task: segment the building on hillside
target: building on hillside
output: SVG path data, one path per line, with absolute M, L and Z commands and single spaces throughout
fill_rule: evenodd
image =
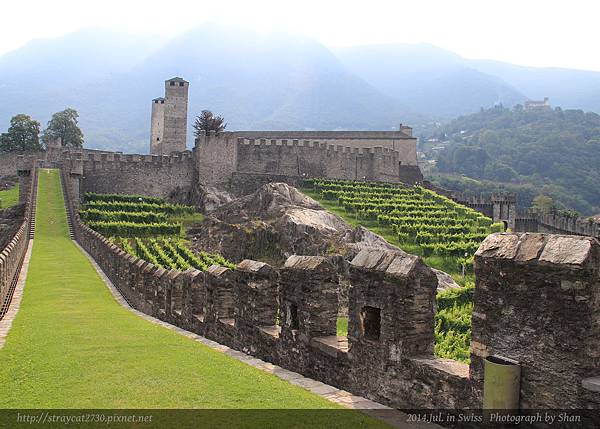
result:
M 547 110 L 551 108 L 550 104 L 549 99 L 550 98 L 546 97 L 542 100 L 544 101 L 536 100 L 529 100 L 525 101 L 524 105 L 524 109 L 527 110 Z
M 182 152 L 186 150 L 187 127 L 188 93 L 189 82 L 179 77 L 175 77 L 165 81 L 165 96 L 152 99 L 150 153 L 153 155 L 168 155 L 174 152 Z

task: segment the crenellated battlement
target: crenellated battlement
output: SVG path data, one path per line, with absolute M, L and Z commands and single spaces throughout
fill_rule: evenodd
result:
M 366 138 L 373 133 L 343 132 L 324 132 L 321 139 L 317 139 L 322 134 L 318 132 L 290 132 L 291 137 L 296 133 L 298 138 L 279 138 L 286 132 L 265 132 L 265 137 L 259 137 L 261 132 L 252 132 L 250 138 L 247 132 L 227 132 L 217 133 L 212 132 L 202 134 L 196 139 L 195 155 L 200 178 L 206 183 L 230 187 L 235 194 L 254 190 L 262 184 L 267 176 L 289 177 L 288 183 L 296 183 L 298 178 L 317 177 L 395 182 L 405 180 L 412 184 L 422 179 L 416 166 L 413 168 L 398 150 L 384 145 L 392 139 L 377 141 Z M 362 140 L 349 140 L 349 136 L 364 135 Z M 401 175 L 401 169 L 409 167 L 408 174 Z M 252 174 L 256 179 L 254 184 L 247 182 L 252 180 Z M 239 183 L 240 177 L 244 177 L 244 183 Z M 379 137 L 390 133 L 381 133 Z M 405 138 L 403 144 L 409 144 Z
M 165 164 L 173 164 L 181 162 L 186 162 L 192 159 L 192 152 L 188 151 L 176 153 L 169 155 L 156 155 L 134 154 L 125 154 L 118 152 L 103 152 L 81 151 L 63 151 L 63 160 L 79 161 L 93 163 L 89 165 L 97 165 L 94 163 L 142 163 Z

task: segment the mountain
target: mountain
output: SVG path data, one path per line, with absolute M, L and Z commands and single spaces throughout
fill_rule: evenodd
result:
M 553 105 L 571 109 L 580 109 L 600 112 L 600 72 L 559 68 L 541 68 L 520 66 L 496 61 L 482 60 L 471 60 L 470 64 L 477 69 L 500 78 L 533 99 L 542 99 L 549 96 Z
M 383 44 L 334 49 L 336 54 L 349 71 L 364 79 L 380 91 L 398 99 L 418 111 L 447 118 L 452 118 L 498 104 L 511 107 L 528 99 L 542 99 L 547 96 L 554 106 L 600 112 L 600 72 L 569 69 L 520 66 L 498 61 L 468 59 L 443 49 L 427 44 Z
M 455 54 L 427 44 L 386 44 L 339 48 L 333 50 L 349 71 L 358 75 L 384 93 L 397 99 L 419 111 L 443 118 L 452 118 L 461 114 L 470 113 L 495 104 L 514 105 L 526 99 L 525 95 L 501 79 L 493 75 L 484 73 L 469 65 L 468 61 Z
M 46 120 L 52 112 L 70 106 L 79 110 L 87 147 L 146 152 L 148 147 L 151 99 L 164 94 L 164 79 L 179 75 L 190 81 L 189 106 L 190 119 L 205 108 L 225 116 L 229 129 L 390 129 L 402 122 L 409 123 L 422 117 L 395 99 L 384 95 L 362 79 L 348 72 L 337 58 L 324 46 L 310 39 L 287 35 L 263 35 L 252 31 L 215 25 L 203 25 L 157 47 L 149 53 L 133 55 L 121 63 L 115 59 L 106 62 L 106 68 L 94 63 L 99 70 L 90 70 L 88 58 L 101 57 L 105 47 L 117 42 L 121 36 L 109 37 L 101 33 L 102 43 L 83 52 L 70 48 L 71 42 L 81 36 L 76 34 L 46 42 L 47 56 L 45 61 L 54 65 L 68 62 L 67 70 L 76 70 L 82 74 L 76 79 L 71 75 L 56 81 L 52 66 L 47 67 L 48 81 L 40 69 L 32 79 L 38 87 L 31 91 L 29 77 L 24 75 L 17 87 L 6 93 L 7 98 L 0 108 L 0 122 L 7 123 L 12 115 L 24 111 Z M 0 71 L 10 67 L 14 75 L 26 67 L 27 61 L 15 62 L 10 57 L 27 55 L 17 52 L 0 59 Z M 132 43 L 120 43 L 124 56 L 137 49 Z M 188 142 L 191 146 L 192 135 L 190 126 Z
M 596 185 L 600 180 L 600 114 L 579 110 L 547 109 L 526 110 L 521 107 L 509 109 L 498 106 L 477 113 L 460 117 L 445 125 L 432 137 L 438 140 L 430 155 L 437 155 L 437 168 L 440 173 L 463 175 L 476 181 L 465 179 L 451 183 L 446 176 L 438 183 L 458 190 L 485 191 L 496 191 L 501 184 L 507 190 L 518 191 L 523 203 L 526 207 L 537 194 L 544 194 L 553 198 L 560 205 L 588 215 L 600 212 L 600 191 Z
M 284 34 L 267 34 L 214 24 L 205 24 L 169 40 L 147 35 L 137 35 L 101 29 L 86 29 L 57 38 L 33 41 L 0 57 L 0 132 L 7 128 L 11 116 L 26 112 L 45 124 L 53 112 L 72 107 L 78 109 L 87 147 L 126 151 L 148 152 L 151 99 L 163 95 L 165 79 L 178 75 L 190 81 L 189 122 L 204 108 L 225 116 L 229 129 L 319 129 L 390 130 L 401 122 L 415 126 L 416 131 L 424 130 L 436 122 L 450 119 L 498 104 L 512 106 L 529 98 L 549 97 L 552 104 L 600 111 L 600 73 L 561 69 L 540 69 L 490 61 L 470 60 L 431 45 L 376 45 L 331 49 L 309 38 Z M 188 145 L 193 141 L 190 127 Z

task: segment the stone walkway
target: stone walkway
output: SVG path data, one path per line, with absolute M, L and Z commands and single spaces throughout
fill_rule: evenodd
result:
M 282 379 L 347 408 L 359 410 L 369 415 L 382 420 L 394 427 L 406 429 L 441 429 L 441 426 L 423 423 L 407 423 L 408 415 L 404 413 L 386 406 L 315 380 L 246 354 L 196 334 L 150 316 L 135 309 L 130 306 L 93 258 L 74 240 L 75 244 L 90 261 L 99 275 L 107 286 L 115 299 L 119 304 L 145 320 L 176 332 L 191 339 L 202 343 L 218 351 L 256 368 L 274 375 Z
M 10 305 L 7 312 L 0 322 L 0 349 L 4 346 L 5 342 L 14 319 L 19 309 L 26 280 L 33 244 L 33 240 L 29 240 L 28 247 L 26 251 L 17 282 Z

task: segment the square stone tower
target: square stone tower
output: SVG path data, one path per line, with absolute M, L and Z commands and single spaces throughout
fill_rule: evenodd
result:
M 186 151 L 188 94 L 189 82 L 179 77 L 175 77 L 165 81 L 165 97 L 154 99 L 152 103 L 151 132 L 151 136 L 150 153 L 157 155 L 168 155 L 174 152 Z
M 162 154 L 162 146 L 164 134 L 164 107 L 165 99 L 161 97 L 152 100 L 151 127 L 150 153 L 154 155 L 158 155 Z

